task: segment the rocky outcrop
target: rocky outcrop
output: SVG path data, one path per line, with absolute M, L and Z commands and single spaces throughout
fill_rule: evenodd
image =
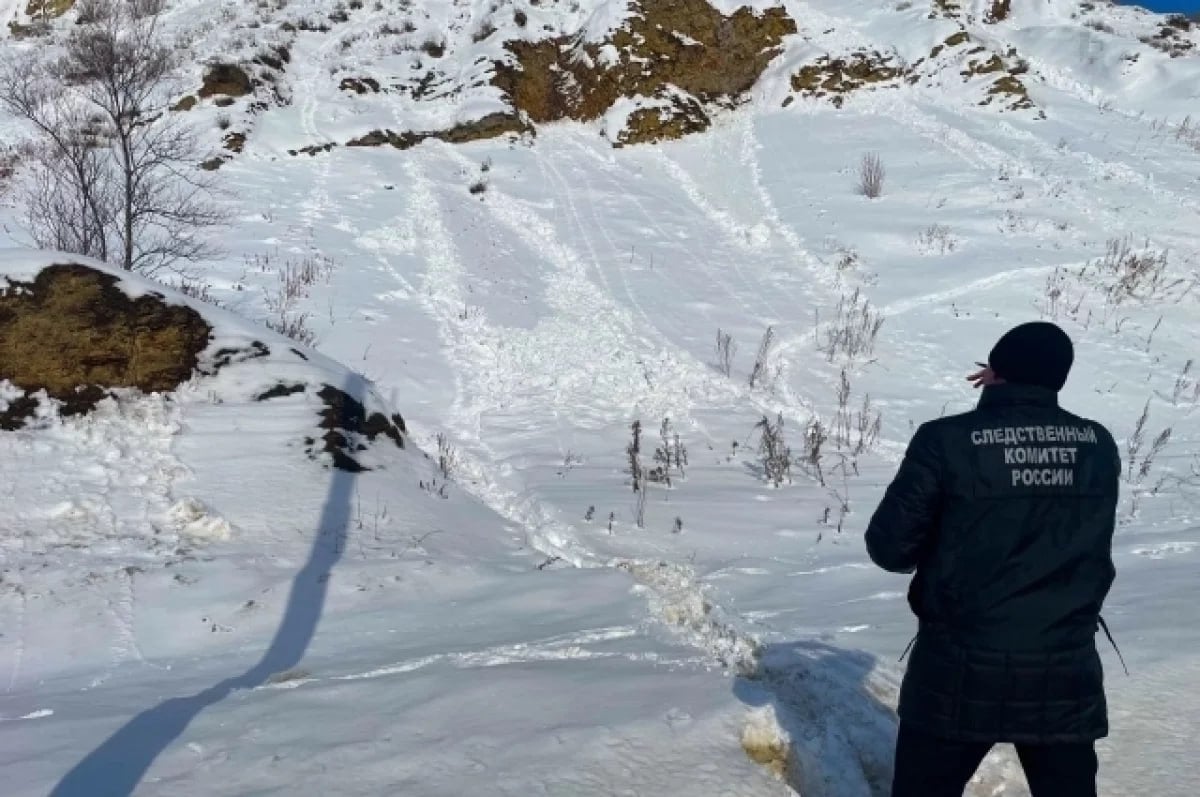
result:
M 458 125 L 443 131 L 421 132 L 406 131 L 398 133 L 390 130 L 376 130 L 346 142 L 346 146 L 353 147 L 390 146 L 403 150 L 408 149 L 428 139 L 436 139 L 449 143 L 463 143 L 475 140 L 498 137 L 510 133 L 519 134 L 533 131 L 515 114 L 495 113 L 475 121 Z M 316 153 L 307 149 L 296 152 Z
M 360 472 L 367 469 L 356 460 L 357 452 L 364 450 L 381 435 L 390 439 L 399 447 L 403 448 L 406 429 L 403 419 L 397 413 L 390 418 L 378 412 L 368 414 L 363 404 L 345 392 L 325 383 L 317 394 L 324 404 L 320 414 L 319 428 L 326 430 L 319 440 L 312 438 L 307 439 L 307 452 L 312 458 L 321 452 L 331 455 L 333 467 L 350 472 Z
M 842 107 L 846 94 L 866 88 L 890 86 L 898 86 L 906 73 L 905 69 L 887 56 L 876 51 L 864 51 L 855 52 L 845 57 L 822 56 L 812 63 L 803 67 L 792 77 L 791 86 L 794 91 L 811 98 L 827 98 L 834 106 Z
M 707 107 L 732 105 L 750 89 L 777 53 L 784 37 L 797 31 L 796 24 L 781 7 L 758 14 L 744 7 L 727 17 L 703 0 L 637 0 L 633 5 L 634 15 L 602 42 L 586 43 L 567 36 L 532 42 L 518 41 L 506 45 L 512 60 L 497 65 L 493 84 L 503 90 L 516 109 L 538 124 L 566 119 L 589 121 L 599 119 L 622 98 L 649 100 L 650 106 L 630 114 L 618 144 L 673 138 L 709 127 Z

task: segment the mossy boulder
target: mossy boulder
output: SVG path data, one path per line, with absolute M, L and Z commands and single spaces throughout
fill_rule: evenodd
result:
M 202 85 L 198 93 L 199 97 L 206 98 L 215 96 L 238 97 L 250 94 L 254 88 L 254 82 L 246 71 L 236 64 L 217 63 L 210 66 L 204 76 Z
M 117 277 L 83 265 L 66 263 L 43 268 L 31 282 L 1 282 L 0 307 L 0 375 L 28 395 L 41 391 L 80 412 L 91 408 L 112 388 L 135 388 L 145 392 L 169 392 L 194 374 L 200 353 L 209 345 L 212 329 L 199 313 L 186 306 L 168 304 L 160 294 L 148 293 L 133 299 L 119 287 Z M 0 426 L 12 428 L 22 425 L 29 412 L 15 412 L 11 401 Z

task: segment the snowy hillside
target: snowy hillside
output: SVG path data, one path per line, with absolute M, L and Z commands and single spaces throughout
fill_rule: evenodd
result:
M 1119 576 L 1105 613 L 1134 675 L 1127 679 L 1107 647 L 1113 738 L 1101 745 L 1101 794 L 1193 795 L 1200 787 L 1188 744 L 1200 712 L 1200 633 L 1195 628 L 1200 384 L 1193 363 L 1200 310 L 1200 29 L 1134 8 L 1063 0 L 757 3 L 495 2 L 169 3 L 165 30 L 190 57 L 165 101 L 198 127 L 234 217 L 213 236 L 225 253 L 182 288 L 225 309 L 128 277 L 121 290 L 193 309 L 215 332 L 188 380 L 158 395 L 118 390 L 86 413 L 62 418 L 49 399 L 0 440 L 0 757 L 12 795 L 292 794 L 300 782 L 321 794 L 790 794 L 854 797 L 887 793 L 899 655 L 914 629 L 901 580 L 868 563 L 860 534 L 916 423 L 974 403 L 964 376 L 1009 325 L 1039 317 L 1057 320 L 1075 338 L 1079 356 L 1062 403 L 1113 428 L 1128 466 L 1115 551 Z M 365 401 L 363 415 L 403 415 L 404 434 L 355 450 L 365 428 L 333 446 L 369 470 L 340 470 L 323 446 L 326 384 Z M 72 8 L 40 34 L 26 4 L 0 3 L 9 50 L 47 46 L 74 24 Z M 27 245 L 19 206 L 21 124 L 0 118 L 14 171 L 3 188 L 5 245 Z M 1013 757 L 1002 749 L 982 769 L 974 795 L 1025 795 Z M 8 254 L 0 272 L 23 283 L 66 256 Z M 860 192 L 861 162 L 875 153 L 885 170 L 877 199 Z M 206 371 L 222 348 L 254 353 L 257 340 L 270 352 Z M 633 491 L 629 448 L 637 420 L 643 490 Z M 764 421 L 779 452 L 763 454 Z

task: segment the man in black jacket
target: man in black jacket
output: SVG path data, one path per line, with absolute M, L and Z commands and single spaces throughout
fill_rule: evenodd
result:
M 1097 763 L 1093 741 L 1108 734 L 1102 667 L 1095 645 L 1101 607 L 1115 576 L 1111 553 L 1121 463 L 1116 445 L 1105 427 L 1059 408 L 1057 398 L 1074 359 L 1068 336 L 1053 323 L 1033 322 L 1010 329 L 990 352 L 988 367 L 969 378 L 984 389 L 975 411 L 922 424 L 912 439 L 899 471 L 869 523 L 865 538 L 872 561 L 891 572 L 914 573 L 907 597 L 918 620 L 918 632 L 901 690 L 893 797 L 960 797 L 980 762 L 995 743 L 1014 742 L 1034 797 L 1095 797 Z

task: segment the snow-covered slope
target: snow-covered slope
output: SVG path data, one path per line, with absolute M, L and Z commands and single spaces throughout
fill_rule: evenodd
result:
M 628 787 L 653 790 L 687 777 L 711 792 L 780 793 L 780 788 L 738 750 L 739 718 L 710 657 L 647 627 L 646 605 L 620 570 L 541 571 L 546 559 L 527 545 L 521 529 L 463 493 L 434 460 L 382 436 L 373 442 L 346 429 L 349 453 L 364 470 L 343 470 L 312 444 L 328 406 L 323 393 L 329 385 L 362 402 L 366 415 L 390 412 L 364 377 L 282 336 L 205 303 L 176 295 L 166 299 L 198 311 L 214 330 L 195 377 L 168 394 L 116 389 L 85 416 L 59 417 L 48 399 L 23 428 L 0 435 L 4 512 L 0 586 L 5 694 L 0 715 L 8 793 L 82 795 L 139 793 L 238 794 L 294 790 L 300 782 L 322 793 L 461 794 L 463 789 L 526 793 L 535 785 L 573 794 L 608 794 L 611 775 L 640 761 L 646 772 L 626 778 Z M 114 276 L 131 297 L 162 291 L 162 287 L 74 256 L 11 251 L 0 256 L 0 284 L 21 294 L 46 267 L 71 261 Z M 707 773 L 691 771 L 697 755 L 720 763 Z M 5 381 L 6 402 L 18 393 Z M 615 745 L 637 749 L 632 759 Z
M 404 133 L 445 133 L 513 108 L 491 81 L 506 41 L 569 37 L 596 64 L 631 18 L 627 3 L 348 3 L 344 11 L 297 0 L 280 5 L 173 3 L 169 27 L 195 54 L 174 99 L 197 91 L 212 60 L 242 63 L 263 84 L 225 108 L 206 98 L 189 111 L 218 153 L 230 132 L 246 134 L 243 151 L 219 153 L 237 217 L 219 236 L 228 253 L 206 273 L 209 295 L 243 317 L 309 329 L 318 350 L 364 375 L 312 358 L 242 365 L 163 397 L 105 404 L 93 415 L 3 437 L 6 513 L 39 530 L 33 540 L 6 531 L 0 674 L 10 673 L 0 717 L 2 759 L 16 795 L 84 794 L 97 777 L 125 795 L 130 774 L 111 763 L 137 749 L 147 771 L 137 794 L 292 793 L 299 782 L 329 794 L 634 793 L 876 795 L 885 793 L 898 656 L 913 629 L 900 580 L 872 569 L 859 534 L 915 423 L 969 407 L 975 397 L 961 378 L 1010 324 L 1040 316 L 1059 320 L 1078 342 L 1079 359 L 1063 403 L 1112 427 L 1130 464 L 1115 551 L 1120 575 L 1106 613 L 1134 674 L 1127 680 L 1109 651 L 1113 738 L 1102 746 L 1101 794 L 1192 795 L 1200 785 L 1189 764 L 1200 646 L 1195 626 L 1197 382 L 1192 361 L 1198 316 L 1200 141 L 1194 129 L 1200 57 L 1160 41 L 1197 39 L 1138 9 L 1066 1 L 1015 3 L 1006 19 L 991 19 L 991 2 L 784 2 L 795 25 L 737 107 L 706 101 L 707 130 L 670 143 L 613 148 L 638 101 L 628 96 L 589 121 L 519 122 L 525 132 L 457 144 L 401 138 Z M 246 398 L 305 367 L 313 380 L 365 379 L 403 415 L 417 448 L 373 447 L 382 467 L 350 477 L 305 456 L 302 434 L 321 408 L 310 391 L 257 405 Z M 626 452 L 637 419 L 647 471 L 657 450 L 689 453 L 637 503 Z M 782 426 L 796 462 L 776 488 L 757 451 L 763 417 Z M 1000 750 L 980 774 L 974 795 L 1023 795 L 1011 754 Z M 861 156 L 874 151 L 887 169 L 881 198 L 869 200 L 856 191 Z M 281 302 L 281 278 L 308 262 L 321 264 L 301 291 Z M 848 351 L 847 334 L 883 319 L 875 345 Z M 727 374 L 713 345 L 719 329 L 738 344 Z M 819 419 L 829 436 L 815 465 L 805 444 Z M 374 131 L 405 148 L 344 146 Z M 151 547 L 144 531 L 158 517 L 171 545 Z M 49 514 L 68 495 L 88 496 L 68 518 Z M 194 521 L 222 532 L 197 542 L 185 529 Z M 756 375 L 755 353 L 768 326 L 774 335 Z M 237 335 L 268 334 L 219 316 Z

